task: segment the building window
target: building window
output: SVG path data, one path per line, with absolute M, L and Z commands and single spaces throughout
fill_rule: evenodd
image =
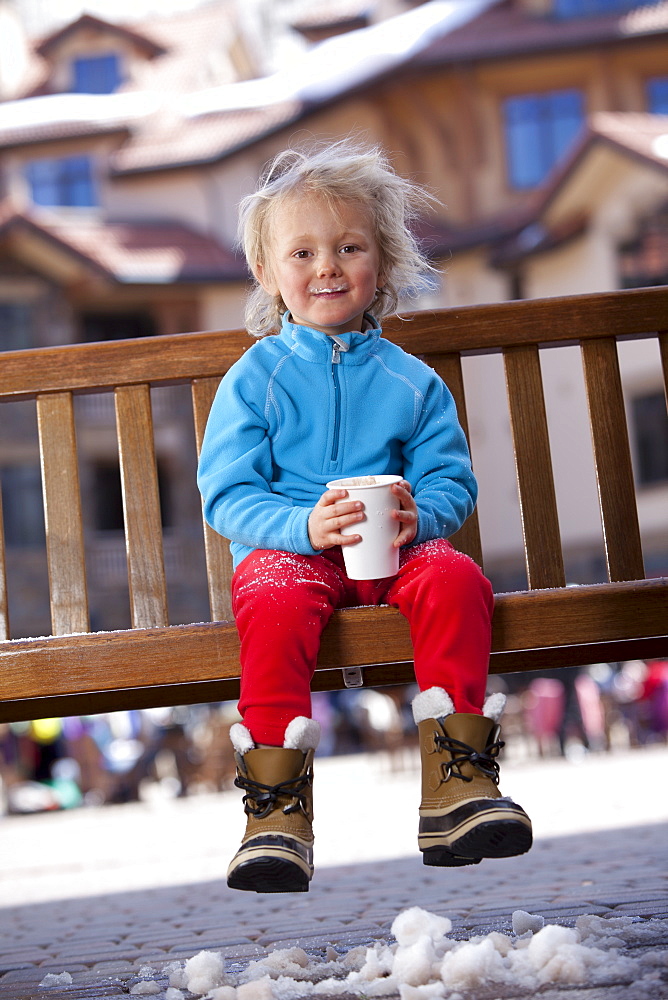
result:
M 148 312 L 138 311 L 95 313 L 83 313 L 80 318 L 80 340 L 84 342 L 92 342 L 123 339 L 152 336 L 156 334 L 156 327 L 154 319 Z
M 618 253 L 619 283 L 622 288 L 632 288 L 668 284 L 668 203 L 657 208 L 653 215 L 641 224 L 636 238 L 620 246 Z
M 20 350 L 35 346 L 35 310 L 29 303 L 21 302 L 0 302 L 0 351 Z
M 115 92 L 122 82 L 121 78 L 119 58 L 117 54 L 112 53 L 101 55 L 80 57 L 73 60 L 72 67 L 72 93 L 108 94 Z
M 118 463 L 101 461 L 94 464 L 92 470 L 92 494 L 94 499 L 93 518 L 94 530 L 102 532 L 119 532 L 124 530 L 124 519 L 120 472 Z M 172 517 L 170 487 L 169 479 L 162 462 L 158 459 L 157 464 L 159 497 L 161 512 L 161 521 L 163 529 L 172 527 Z
M 583 96 L 578 90 L 565 90 L 541 94 L 525 95 L 506 99 L 504 106 L 505 129 L 509 182 L 514 189 L 523 189 L 533 187 L 540 183 L 573 141 L 583 122 Z
M 613 13 L 622 13 L 642 5 L 646 6 L 659 0 L 554 0 L 554 15 L 561 19 L 566 19 Z
M 668 115 L 668 77 L 659 77 L 648 81 L 647 87 L 648 99 L 648 109 L 651 113 Z
M 99 203 L 93 176 L 92 161 L 86 154 L 55 159 L 36 160 L 26 165 L 26 174 L 34 204 L 43 206 L 72 207 L 94 207 Z
M 637 468 L 637 477 L 640 485 L 650 485 L 668 481 L 668 415 L 666 407 L 666 398 L 662 390 L 637 397 L 632 402 L 633 422 Z
M 2 498 L 5 539 L 8 548 L 40 547 L 44 545 L 45 535 L 40 466 L 24 465 L 0 467 L 0 480 L 2 491 Z

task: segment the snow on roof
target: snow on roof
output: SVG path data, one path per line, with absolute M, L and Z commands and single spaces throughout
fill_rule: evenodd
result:
M 665 30 L 668 26 L 668 2 L 664 0 L 654 0 L 654 2 L 646 3 L 630 11 L 621 20 L 620 29 L 625 34 L 642 34 Z
M 179 103 L 183 114 L 188 117 L 235 109 L 256 108 L 297 99 L 309 103 L 330 99 L 400 65 L 437 37 L 466 23 L 500 0 L 433 0 L 419 7 L 376 24 L 328 39 L 295 57 L 281 70 L 266 77 L 213 88 L 184 96 Z
M 297 101 L 309 103 L 328 99 L 393 69 L 441 34 L 452 31 L 500 0 L 432 0 L 419 7 L 376 24 L 329 39 L 292 58 L 287 66 L 275 73 L 258 79 L 228 83 L 178 96 L 162 94 L 170 99 L 170 110 L 188 119 L 217 112 L 251 110 Z M 161 96 L 153 91 L 135 91 L 115 94 L 53 94 L 0 103 L 0 130 L 9 129 L 18 133 L 57 123 L 86 122 L 93 124 L 114 120 L 131 122 L 153 114 L 160 109 Z
M 159 95 L 152 92 L 101 94 L 60 93 L 34 97 L 0 103 L 0 130 L 8 129 L 14 132 L 28 131 L 40 126 L 81 122 L 92 125 L 116 122 L 120 124 L 155 112 L 160 107 L 161 99 Z

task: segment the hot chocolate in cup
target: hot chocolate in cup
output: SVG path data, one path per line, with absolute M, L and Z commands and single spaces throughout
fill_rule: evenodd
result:
M 392 546 L 402 525 L 391 516 L 391 511 L 400 509 L 399 499 L 391 492 L 391 486 L 402 481 L 402 477 L 394 475 L 370 475 L 339 479 L 326 483 L 328 489 L 346 489 L 350 500 L 361 501 L 364 505 L 364 520 L 342 528 L 341 534 L 359 534 L 362 541 L 342 547 L 346 573 L 350 579 L 359 580 L 380 579 L 396 575 L 399 568 L 399 549 Z

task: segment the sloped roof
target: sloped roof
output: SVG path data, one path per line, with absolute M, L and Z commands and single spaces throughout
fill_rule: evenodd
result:
M 263 137 L 298 120 L 302 113 L 302 106 L 296 101 L 264 108 L 237 110 L 204 116 L 185 123 L 178 117 L 158 116 L 141 130 L 133 134 L 112 157 L 112 172 L 121 175 L 150 170 L 163 169 L 214 162 L 253 141 Z
M 546 211 L 561 191 L 565 189 L 580 166 L 595 148 L 605 147 L 668 173 L 668 115 L 600 112 L 590 116 L 585 127 L 570 152 L 553 170 L 538 190 L 521 226 L 498 242 L 493 258 L 495 263 L 517 262 L 524 257 L 549 249 L 582 232 L 586 221 L 581 213 L 548 225 L 545 220 Z
M 435 39 L 474 19 L 489 7 L 497 4 L 501 0 L 433 0 L 423 5 L 361 29 L 329 38 L 287 61 L 280 70 L 263 78 L 239 82 L 228 87 L 218 87 L 190 95 L 182 102 L 183 111 L 188 117 L 234 109 L 265 107 L 271 104 L 299 100 L 310 106 L 335 99 L 355 89 L 395 72 Z
M 598 137 L 622 149 L 633 153 L 668 170 L 668 115 L 628 113 L 599 112 L 590 116 L 588 142 L 594 141 Z
M 299 24 L 306 24 L 310 26 L 321 25 L 333 25 L 345 20 L 369 19 L 376 4 L 371 0 L 319 0 L 311 0 L 291 21 L 293 27 Z
M 78 224 L 58 222 L 45 227 L 53 235 L 106 270 L 117 281 L 124 283 L 147 283 L 152 284 L 224 280 L 243 280 L 247 272 L 244 264 L 217 241 L 176 223 L 136 223 L 106 222 Z
M 537 193 L 538 197 L 535 203 L 535 214 L 542 214 L 569 180 L 582 161 L 594 146 L 604 144 L 628 156 L 632 156 L 661 169 L 668 170 L 668 115 L 615 112 L 600 112 L 592 114 L 566 157 L 557 164 Z
M 111 130 L 114 117 L 118 128 L 127 123 L 131 134 L 113 161 L 113 170 L 118 173 L 154 170 L 213 161 L 294 122 L 320 102 L 330 100 L 396 69 L 432 38 L 473 17 L 500 0 L 435 0 L 408 12 L 348 34 L 331 38 L 289 61 L 280 71 L 267 77 L 242 81 L 231 78 L 216 87 L 205 87 L 207 58 L 213 50 L 222 52 L 234 29 L 232 3 L 222 0 L 197 10 L 151 22 L 151 34 L 168 54 L 143 67 L 143 76 L 132 85 L 141 89 L 109 95 L 47 95 L 0 104 L 0 146 L 93 135 Z
M 140 31 L 113 23 L 89 14 L 82 14 L 81 16 L 57 31 L 50 34 L 37 45 L 36 50 L 39 55 L 47 58 L 62 42 L 81 31 L 93 30 L 116 36 L 128 41 L 141 50 L 150 58 L 164 53 L 165 49 L 154 41 L 150 36 Z
M 415 235 L 433 257 L 480 248 L 489 248 L 493 266 L 506 266 L 518 263 L 526 257 L 550 250 L 580 235 L 586 228 L 586 215 L 581 212 L 548 224 L 545 219 L 546 210 L 559 193 L 566 187 L 580 164 L 595 147 L 603 146 L 668 172 L 668 117 L 649 114 L 600 112 L 591 115 L 569 154 L 558 164 L 522 207 L 515 206 L 511 209 L 466 226 L 449 226 L 441 220 L 420 220 Z
M 85 27 L 90 30 L 132 41 L 148 58 L 134 64 L 132 78 L 124 81 L 121 91 L 128 92 L 153 91 L 160 94 L 179 95 L 215 85 L 235 82 L 240 76 L 229 54 L 237 34 L 234 0 L 213 0 L 196 8 L 134 22 L 131 28 L 86 15 L 52 35 L 36 46 L 28 74 L 18 98 L 35 97 L 49 92 L 51 68 L 41 52 L 52 53 L 55 42 Z
M 629 13 L 561 20 L 528 15 L 526 8 L 506 0 L 434 0 L 394 17 L 316 45 L 268 77 L 238 81 L 230 66 L 213 74 L 228 73 L 227 82 L 213 88 L 203 85 L 210 75 L 207 63 L 212 51 L 222 52 L 235 30 L 233 0 L 218 0 L 197 9 L 135 26 L 138 33 L 150 34 L 168 54 L 145 64 L 135 91 L 110 95 L 54 95 L 0 104 L 0 146 L 101 134 L 128 125 L 129 135 L 113 159 L 112 169 L 117 175 L 215 162 L 279 129 L 292 125 L 320 106 L 402 70 L 503 53 L 539 51 L 562 45 L 570 47 L 668 32 L 668 0 L 652 3 Z
M 370 22 L 373 5 L 366 0 L 338 0 L 340 2 L 312 3 L 299 16 L 295 17 L 291 23 L 292 28 L 308 37 L 312 35 L 317 37 L 320 32 L 333 32 L 337 30 L 352 30 L 367 26 Z
M 199 234 L 183 225 L 169 222 L 143 223 L 62 220 L 45 222 L 15 211 L 8 206 L 0 207 L 0 236 L 13 232 L 28 231 L 75 258 L 83 265 L 103 277 L 122 284 L 156 284 L 244 280 L 248 274 L 244 262 L 212 238 Z
M 422 7 L 363 29 L 332 38 L 312 48 L 271 76 L 183 94 L 172 106 L 172 115 L 161 121 L 157 118 L 143 129 L 137 131 L 114 157 L 113 168 L 117 174 L 162 169 L 194 163 L 213 162 L 276 130 L 295 123 L 321 102 L 330 100 L 395 69 L 436 33 L 448 30 L 500 0 L 434 0 Z
M 83 118 L 66 118 L 59 120 L 45 120 L 31 126 L 27 122 L 17 126 L 7 125 L 2 128 L 2 104 L 0 104 L 0 149 L 8 149 L 16 147 L 69 139 L 90 138 L 117 133 L 129 134 L 130 126 L 126 120 L 101 120 L 96 117 L 87 120 Z
M 412 228 L 417 239 L 430 258 L 443 258 L 456 251 L 460 252 L 486 246 L 494 246 L 514 236 L 528 224 L 532 217 L 530 208 L 514 206 L 512 208 L 472 223 L 463 225 L 452 225 L 442 219 L 433 217 L 417 219 Z
M 512 56 L 563 49 L 574 50 L 581 47 L 610 43 L 634 37 L 650 36 L 668 31 L 668 0 L 652 0 L 630 12 L 600 13 L 584 17 L 558 19 L 550 16 L 538 16 L 512 0 L 499 0 L 474 19 L 437 38 L 418 52 L 411 60 L 412 65 L 425 67 L 444 63 Z

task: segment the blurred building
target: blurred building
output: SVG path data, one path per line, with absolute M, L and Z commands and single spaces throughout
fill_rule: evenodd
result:
M 0 349 L 241 326 L 246 271 L 235 250 L 236 207 L 271 154 L 290 143 L 354 134 L 383 144 L 401 171 L 427 184 L 443 202 L 442 210 L 420 224 L 420 233 L 444 278 L 418 306 L 459 305 L 664 283 L 668 276 L 668 0 L 479 0 L 292 2 L 215 0 L 167 15 L 109 20 L 83 13 L 37 37 L 24 31 L 28 0 L 0 0 Z M 480 515 L 487 569 L 498 588 L 522 585 L 521 537 L 515 485 L 496 470 L 511 450 L 500 359 L 467 358 L 472 452 L 481 477 Z M 585 406 L 576 347 L 571 357 L 557 361 L 544 352 L 545 391 L 553 430 L 554 464 L 569 471 L 569 488 L 558 496 L 568 575 L 576 583 L 600 579 L 605 570 L 589 442 L 573 442 L 570 418 Z M 117 463 L 109 409 L 82 399 L 78 411 L 85 517 L 99 554 L 91 571 L 91 606 L 97 609 L 97 627 L 122 627 L 127 616 Z M 668 573 L 668 421 L 656 360 L 639 342 L 622 346 L 623 379 L 632 421 L 642 531 L 649 572 Z M 156 399 L 156 430 L 168 547 L 176 581 L 170 603 L 175 622 L 206 616 L 206 597 L 191 586 L 188 566 L 198 559 L 199 507 L 192 468 L 182 465 L 181 435 L 190 434 L 187 399 L 175 388 Z M 34 417 L 30 404 L 13 404 L 0 429 L 0 467 L 10 574 L 12 549 L 30 549 L 43 531 Z M 38 562 L 13 615 L 15 634 L 33 633 L 46 607 L 45 567 Z

